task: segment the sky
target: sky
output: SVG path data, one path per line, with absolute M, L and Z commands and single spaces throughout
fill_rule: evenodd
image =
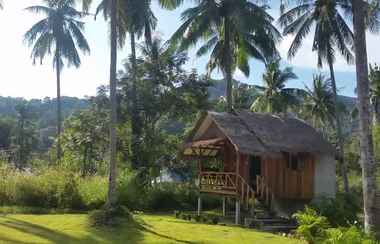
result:
M 0 13 L 0 29 L 2 33 L 0 41 L 0 96 L 23 97 L 28 99 L 35 98 L 55 97 L 56 91 L 55 73 L 53 69 L 51 58 L 46 58 L 41 66 L 39 62 L 34 66 L 30 54 L 31 49 L 23 40 L 23 34 L 35 23 L 44 16 L 28 13 L 23 9 L 29 6 L 41 4 L 41 0 L 4 0 L 4 8 Z M 85 19 L 86 25 L 85 33 L 91 49 L 91 54 L 87 56 L 81 56 L 82 62 L 81 68 L 65 67 L 62 74 L 61 88 L 63 96 L 69 96 L 82 97 L 95 95 L 98 86 L 108 84 L 109 70 L 109 54 L 108 25 L 100 18 L 94 19 L 90 17 Z M 299 78 L 288 83 L 288 87 L 297 87 L 302 88 L 310 83 L 314 73 L 328 71 L 316 69 L 316 55 L 311 51 L 312 41 L 312 34 L 305 41 L 297 56 L 290 61 L 286 59 L 286 54 L 293 37 L 285 37 L 279 45 L 278 48 L 283 58 L 283 66 L 292 66 Z M 155 0 L 153 0 L 153 10 L 158 20 L 158 27 L 155 34 L 167 40 L 181 24 L 180 13 L 189 6 L 185 5 L 174 11 L 161 10 Z M 355 66 L 347 65 L 342 58 L 338 57 L 335 67 L 338 87 L 341 94 L 349 96 L 355 96 Z M 235 73 L 234 78 L 252 84 L 261 84 L 261 78 L 264 68 L 263 64 L 253 60 L 250 62 L 251 68 L 251 75 L 247 78 L 240 72 Z M 379 42 L 380 36 L 368 34 L 367 39 L 369 62 L 380 62 Z M 196 68 L 200 73 L 204 73 L 207 57 L 196 58 L 194 54 L 195 50 L 189 50 L 190 59 L 186 65 L 186 69 Z M 119 70 L 123 59 L 128 56 L 129 50 L 128 46 L 119 52 Z M 272 16 L 277 18 L 279 13 L 278 7 L 268 10 Z M 212 78 L 221 78 L 221 74 L 215 72 Z

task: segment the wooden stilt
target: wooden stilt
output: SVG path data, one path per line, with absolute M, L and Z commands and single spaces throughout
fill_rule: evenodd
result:
M 223 197 L 222 208 L 222 212 L 223 216 L 226 216 L 226 197 Z
M 238 199 L 236 199 L 235 206 L 235 224 L 238 225 L 240 224 L 240 200 Z
M 202 200 L 200 195 L 198 198 L 198 202 L 197 215 L 200 216 L 201 215 L 202 207 Z

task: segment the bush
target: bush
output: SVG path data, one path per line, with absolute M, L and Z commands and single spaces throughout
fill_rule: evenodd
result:
M 181 212 L 176 210 L 175 212 L 174 210 L 174 214 L 175 218 L 179 219 L 178 218 L 180 217 L 181 213 Z
M 358 222 L 358 214 L 361 210 L 361 209 L 358 197 L 352 194 L 337 194 L 335 198 L 325 198 L 311 205 L 311 207 L 317 211 L 321 215 L 327 217 L 329 222 L 333 227 L 344 226 L 349 226 L 354 224 Z
M 87 210 L 99 209 L 100 208 L 104 205 L 107 197 L 108 187 L 108 179 L 105 177 L 98 176 L 94 176 L 92 177 L 80 178 L 79 181 L 78 190 L 84 205 Z
M 327 218 L 323 216 L 318 215 L 318 213 L 313 209 L 307 206 L 304 211 L 300 211 L 295 214 L 294 215 L 299 225 L 296 231 L 296 235 L 301 238 L 306 240 L 308 243 L 313 244 L 321 241 L 325 239 L 327 234 L 326 235 L 326 231 L 329 227 L 329 224 Z
M 137 174 L 125 171 L 121 173 L 119 185 L 119 196 L 120 204 L 127 206 L 130 210 L 155 211 L 172 211 L 178 209 L 185 211 L 193 210 L 197 207 L 198 190 L 194 185 L 177 183 L 159 183 L 152 186 L 142 186 L 137 178 Z M 202 203 L 204 209 L 214 208 L 220 205 L 220 199 L 216 197 L 203 196 Z
M 16 206 L 35 207 L 39 208 L 56 209 L 89 210 L 97 208 L 104 204 L 106 197 L 107 182 L 105 178 L 96 177 L 82 178 L 75 174 L 58 169 L 44 169 L 32 173 L 19 171 L 2 167 L 0 170 L 0 205 Z
M 202 220 L 202 216 L 198 215 L 196 215 L 195 214 L 194 219 L 196 222 L 201 222 Z
M 355 226 L 352 226 L 348 228 L 332 228 L 327 230 L 327 237 L 325 241 L 325 243 L 338 244 L 344 244 L 348 243 L 350 244 L 375 243 L 375 241 L 365 236 L 360 229 Z
M 104 209 L 96 210 L 90 213 L 89 217 L 90 225 L 94 227 L 111 226 L 117 226 L 124 220 L 128 220 L 132 219 L 132 215 L 131 214 L 127 208 L 123 206 L 121 206 L 122 207 L 108 209 Z
M 212 216 L 212 224 L 216 225 L 217 224 L 219 223 L 219 217 L 218 216 L 214 216 L 213 218 Z

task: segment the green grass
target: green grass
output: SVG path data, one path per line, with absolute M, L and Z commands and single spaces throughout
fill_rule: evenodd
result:
M 62 214 L 58 215 L 10 215 L 0 216 L 0 243 L 24 244 L 29 243 L 62 243 L 66 244 L 77 243 L 126 243 L 130 244 L 137 243 L 155 243 L 159 244 L 180 243 L 232 243 L 237 243 L 241 244 L 246 243 L 284 244 L 299 243 L 297 240 L 285 238 L 275 235 L 242 228 L 225 226 L 200 224 L 176 219 L 170 216 L 162 215 L 139 215 L 135 218 L 139 224 L 133 223 L 126 223 L 116 229 L 106 228 L 95 229 L 90 227 L 88 223 L 88 215 L 82 214 Z

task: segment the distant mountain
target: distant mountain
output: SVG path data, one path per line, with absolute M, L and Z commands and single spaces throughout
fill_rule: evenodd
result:
M 209 90 L 210 100 L 214 100 L 217 99 L 222 96 L 225 96 L 226 90 L 226 83 L 223 79 L 221 80 L 212 80 L 212 83 L 213 85 L 209 87 L 208 92 Z M 355 107 L 357 103 L 357 98 L 340 95 L 338 99 L 341 102 L 348 108 L 351 109 Z M 241 82 L 234 80 L 235 83 L 240 84 Z

